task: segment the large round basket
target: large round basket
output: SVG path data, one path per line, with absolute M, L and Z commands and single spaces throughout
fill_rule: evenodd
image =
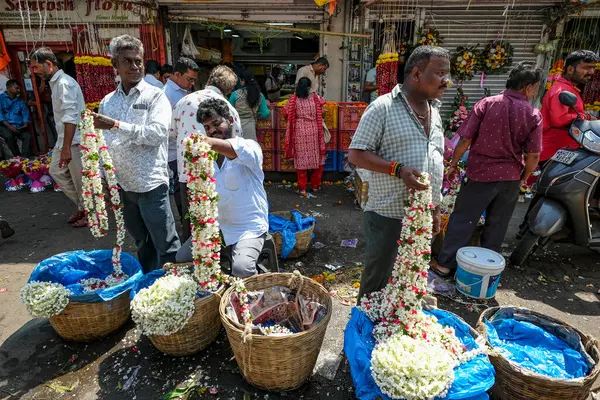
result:
M 184 356 L 194 354 L 204 349 L 214 341 L 219 334 L 221 327 L 221 323 L 219 317 L 219 303 L 225 289 L 223 285 L 217 292 L 201 298 L 196 298 L 194 302 L 195 310 L 185 326 L 180 330 L 170 335 L 150 335 L 149 339 L 158 350 L 166 354 L 174 356 Z M 169 269 L 178 266 L 187 266 L 190 264 L 167 264 L 162 269 Z
M 515 307 L 494 307 L 488 309 L 481 314 L 476 329 L 487 339 L 487 330 L 483 320 L 491 321 L 496 313 L 501 310 L 534 323 L 541 320 L 557 325 L 578 334 L 586 351 L 596 363 L 594 368 L 586 377 L 578 379 L 564 379 L 552 378 L 532 372 L 523 368 L 499 354 L 490 354 L 489 357 L 496 370 L 496 382 L 493 391 L 498 400 L 555 400 L 559 399 L 578 400 L 587 400 L 593 384 L 600 373 L 600 353 L 598 341 L 586 335 L 562 321 L 528 309 Z
M 91 341 L 105 336 L 117 330 L 124 325 L 129 318 L 130 314 L 130 308 L 129 291 L 128 291 L 109 301 L 91 303 L 69 302 L 67 306 L 63 312 L 49 319 L 50 323 L 56 331 L 60 337 L 66 340 L 75 341 Z
M 332 312 L 332 302 L 329 294 L 324 287 L 308 278 L 299 274 L 281 273 L 259 274 L 243 280 L 249 292 L 265 289 L 274 286 L 285 286 L 294 289 L 300 288 L 300 293 L 317 301 L 327 307 L 327 315 L 314 327 L 309 330 L 292 335 L 277 337 L 251 334 L 244 344 L 243 340 L 244 334 L 243 329 L 233 323 L 226 315 L 226 308 L 233 288 L 228 289 L 221 300 L 219 311 L 222 322 L 226 330 L 227 336 L 242 374 L 246 381 L 259 388 L 271 391 L 280 391 L 291 390 L 299 387 L 310 378 L 316 362 Z
M 313 223 L 311 227 L 303 231 L 297 232 L 295 233 L 296 241 L 295 247 L 288 256 L 287 259 L 299 258 L 307 253 L 310 249 L 312 242 L 312 238 L 315 226 Z M 282 254 L 282 235 L 279 231 L 272 234 L 278 256 Z M 283 211 L 276 211 L 271 213 L 271 214 L 292 220 L 292 216 L 291 212 Z

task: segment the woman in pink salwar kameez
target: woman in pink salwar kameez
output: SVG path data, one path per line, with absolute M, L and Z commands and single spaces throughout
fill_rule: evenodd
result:
M 311 81 L 307 78 L 300 78 L 296 90 L 296 94 L 291 97 L 285 109 L 288 121 L 285 139 L 285 152 L 287 159 L 294 159 L 294 167 L 297 172 L 300 195 L 306 195 L 308 172 L 312 171 L 310 180 L 313 191 L 318 191 L 320 187 L 326 153 L 323 129 L 323 107 L 325 100 L 314 93 L 310 94 Z

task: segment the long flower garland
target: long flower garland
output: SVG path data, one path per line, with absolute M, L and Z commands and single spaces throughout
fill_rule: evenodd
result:
M 84 292 L 94 291 L 102 288 L 114 286 L 126 280 L 128 276 L 123 272 L 121 262 L 121 254 L 125 236 L 125 226 L 123 212 L 123 206 L 121 200 L 116 176 L 111 157 L 101 131 L 94 129 L 92 114 L 84 113 L 80 126 L 82 133 L 81 143 L 82 153 L 82 175 L 83 189 L 82 194 L 85 212 L 88 217 L 89 226 L 92 233 L 96 238 L 106 236 L 108 229 L 108 218 L 105 203 L 105 198 L 100 171 L 100 161 L 101 161 L 110 194 L 113 212 L 114 212 L 117 234 L 112 256 L 113 272 L 105 279 L 92 278 L 80 281 L 84 286 Z
M 438 323 L 436 318 L 423 312 L 422 307 L 422 300 L 427 291 L 427 277 L 431 250 L 430 246 L 432 237 L 432 199 L 430 190 L 411 192 L 403 221 L 397 259 L 388 284 L 384 289 L 364 297 L 361 301 L 360 307 L 375 324 L 373 335 L 377 341 L 372 358 L 372 374 L 383 393 L 393 398 L 418 399 L 429 399 L 438 396 L 443 397 L 452 384 L 454 377 L 452 370 L 458 364 L 473 357 L 483 350 L 483 346 L 468 352 L 456 336 L 453 328 L 444 327 Z M 422 183 L 429 184 L 429 175 L 421 177 Z M 432 382 L 431 376 L 438 378 Z

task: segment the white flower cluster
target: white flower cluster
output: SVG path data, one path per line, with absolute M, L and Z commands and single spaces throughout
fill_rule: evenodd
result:
M 21 301 L 26 305 L 27 309 L 32 316 L 49 318 L 59 314 L 66 308 L 69 302 L 69 297 L 72 293 L 61 284 L 48 282 L 32 281 L 22 288 L 20 294 Z
M 184 170 L 188 177 L 187 184 L 189 195 L 189 211 L 192 236 L 192 253 L 195 269 L 195 275 L 202 289 L 206 291 L 215 291 L 219 284 L 217 278 L 220 273 L 220 235 L 218 221 L 218 196 L 216 190 L 216 182 L 214 176 L 215 169 L 214 165 L 218 154 L 211 150 L 211 146 L 205 141 L 206 137 L 199 133 L 195 133 L 185 139 Z
M 180 330 L 185 326 L 195 310 L 194 301 L 198 287 L 197 283 L 189 276 L 165 275 L 154 282 L 150 287 L 140 290 L 131 302 L 132 318 L 143 334 L 150 335 L 169 335 Z
M 371 372 L 382 392 L 395 399 L 424 400 L 444 396 L 453 383 L 454 377 L 453 368 L 461 363 L 483 352 L 485 347 L 480 345 L 469 353 L 456 336 L 453 328 L 442 326 L 434 316 L 426 315 L 422 309 L 422 298 L 427 292 L 427 278 L 431 251 L 432 227 L 432 198 L 430 190 L 411 192 L 403 221 L 397 257 L 389 282 L 384 289 L 362 298 L 360 307 L 375 324 L 373 333 L 377 343 L 372 354 Z M 424 174 L 421 179 L 422 183 L 429 184 L 430 180 L 428 175 Z
M 116 176 L 111 157 L 101 131 L 94 128 L 93 117 L 88 113 L 83 116 L 80 126 L 82 133 L 81 146 L 82 150 L 82 162 L 83 168 L 82 173 L 84 205 L 92 234 L 96 237 L 101 237 L 106 235 L 108 231 L 108 219 L 105 204 L 104 194 L 100 172 L 100 160 L 102 160 L 107 183 L 111 197 L 112 209 L 114 213 L 117 230 L 117 235 L 112 256 L 113 272 L 104 281 L 96 278 L 79 281 L 84 287 L 84 293 L 116 285 L 127 280 L 129 276 L 123 273 L 121 262 L 121 253 L 126 233 L 123 212 L 123 208 Z
M 294 334 L 291 330 L 286 327 L 276 324 L 274 325 L 265 327 L 259 325 L 259 329 L 262 334 L 268 336 L 281 336 Z
M 432 400 L 437 397 L 444 397 L 449 389 L 454 379 L 454 368 L 457 364 L 456 360 L 452 358 L 450 354 L 439 347 L 404 335 L 395 335 L 385 341 L 377 343 L 372 353 L 372 376 L 382 392 L 391 398 L 411 400 Z

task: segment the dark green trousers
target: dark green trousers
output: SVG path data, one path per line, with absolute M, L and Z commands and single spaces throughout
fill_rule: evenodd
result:
M 361 278 L 359 296 L 359 300 L 365 295 L 382 289 L 387 284 L 392 271 L 397 256 L 398 246 L 402 225 L 402 219 L 397 219 L 384 217 L 374 212 L 364 212 L 364 237 L 366 250 L 364 267 Z

